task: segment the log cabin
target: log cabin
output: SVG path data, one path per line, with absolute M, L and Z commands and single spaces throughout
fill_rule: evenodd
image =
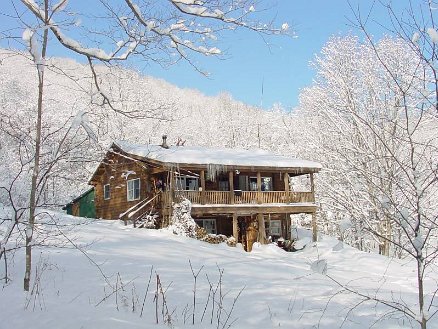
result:
M 269 236 L 275 238 L 283 237 L 290 240 L 290 214 L 308 214 L 312 216 L 313 237 L 316 242 L 316 223 L 315 214 L 317 209 L 314 190 L 314 174 L 321 170 L 321 165 L 316 162 L 279 156 L 260 150 L 217 149 L 179 145 L 168 146 L 164 135 L 162 145 L 140 145 L 122 141 L 114 142 L 88 183 L 95 188 L 95 205 L 97 218 L 130 220 L 134 222 L 147 214 L 156 213 L 161 219 L 160 227 L 166 227 L 170 221 L 174 204 L 186 198 L 192 203 L 191 214 L 197 224 L 202 227 L 209 233 L 232 236 L 250 252 L 253 241 L 266 242 Z M 291 181 L 295 176 L 309 180 L 308 191 L 295 192 Z

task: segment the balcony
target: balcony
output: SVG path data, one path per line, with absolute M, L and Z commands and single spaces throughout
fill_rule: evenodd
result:
M 315 203 L 314 193 L 310 192 L 297 192 L 275 191 L 234 191 L 234 193 L 227 191 L 185 191 L 175 191 L 172 199 L 176 200 L 184 198 L 190 200 L 193 205 L 213 205 L 258 204 L 282 204 L 305 203 Z M 162 200 L 165 204 L 169 204 L 171 197 L 171 192 L 167 191 L 162 193 Z

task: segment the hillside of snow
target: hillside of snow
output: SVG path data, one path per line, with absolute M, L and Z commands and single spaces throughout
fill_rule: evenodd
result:
M 44 243 L 53 245 L 34 249 L 33 285 L 29 294 L 22 293 L 22 278 L 24 270 L 23 250 L 19 249 L 14 255 L 13 266 L 8 269 L 12 280 L 1 288 L 0 308 L 1 312 L 0 329 L 25 329 L 132 328 L 290 328 L 409 328 L 418 326 L 402 314 L 371 300 L 367 301 L 343 288 L 339 284 L 371 297 L 415 305 L 415 268 L 414 264 L 362 252 L 342 244 L 335 239 L 323 235 L 317 244 L 309 243 L 301 252 L 289 253 L 273 245 L 255 246 L 253 252 L 247 253 L 238 247 L 229 247 L 225 244 L 215 245 L 175 235 L 168 231 L 136 229 L 116 221 L 88 220 L 55 213 L 56 221 L 50 224 L 54 233 L 60 229 L 64 233 Z M 425 279 L 428 292 L 435 289 L 438 275 Z M 197 278 L 195 297 L 192 269 Z M 429 322 L 429 328 L 438 328 L 438 322 Z M 0 264 L 0 276 L 4 276 L 4 265 Z M 301 235 L 305 238 L 306 232 L 302 230 Z

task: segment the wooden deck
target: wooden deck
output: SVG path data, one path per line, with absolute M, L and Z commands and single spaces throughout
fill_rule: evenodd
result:
M 171 204 L 171 200 L 177 201 L 184 198 L 190 200 L 192 204 L 192 215 L 203 214 L 233 213 L 240 214 L 246 214 L 262 212 L 265 213 L 312 213 L 316 211 L 314 195 L 312 192 L 261 191 L 236 191 L 233 193 L 226 191 L 175 191 L 171 199 L 171 192 L 163 192 L 161 197 L 164 207 Z

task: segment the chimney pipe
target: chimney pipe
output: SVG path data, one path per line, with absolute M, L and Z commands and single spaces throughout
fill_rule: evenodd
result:
M 167 145 L 167 135 L 163 135 L 162 138 L 162 142 L 161 147 L 167 149 L 170 147 Z

